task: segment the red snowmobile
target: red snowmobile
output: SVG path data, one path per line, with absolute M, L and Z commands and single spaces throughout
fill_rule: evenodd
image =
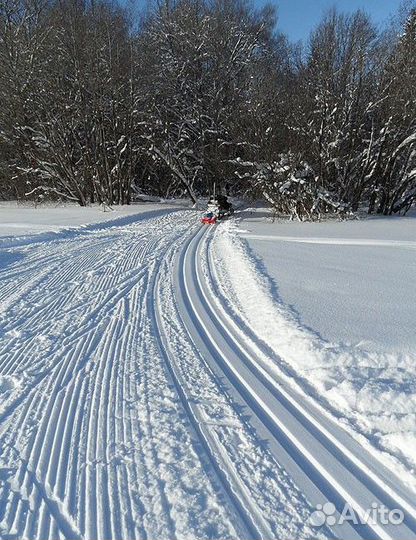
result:
M 217 221 L 229 216 L 233 213 L 232 205 L 228 200 L 226 196 L 221 195 L 215 198 L 211 198 L 208 202 L 207 211 L 202 218 L 201 221 L 204 224 L 213 224 L 217 223 Z

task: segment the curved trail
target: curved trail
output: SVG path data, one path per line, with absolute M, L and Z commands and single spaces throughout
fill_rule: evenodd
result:
M 219 295 L 209 247 L 212 229 L 194 227 L 196 214 L 188 211 L 160 212 L 124 223 L 56 234 L 52 239 L 18 242 L 7 250 L 12 262 L 0 272 L 0 539 L 55 540 L 59 539 L 116 540 L 195 538 L 247 539 L 324 538 L 416 538 L 416 512 L 407 492 L 335 424 L 312 407 L 306 409 L 299 397 L 281 381 L 254 339 L 244 334 Z M 358 509 L 374 502 L 405 511 L 405 524 L 396 527 L 373 525 L 314 528 L 309 519 L 316 504 L 331 500 L 339 507 L 346 501 Z
M 257 432 L 267 438 L 274 457 L 293 477 L 313 504 L 333 502 L 340 514 L 346 503 L 360 516 L 374 506 L 403 511 L 404 522 L 399 525 L 376 522 L 336 525 L 333 532 L 341 538 L 381 538 L 394 540 L 416 538 L 416 508 L 412 496 L 389 471 L 385 469 L 369 454 L 337 425 L 309 404 L 305 407 L 302 397 L 286 386 L 271 368 L 272 362 L 268 363 L 254 341 L 242 336 L 237 323 L 227 313 L 225 303 L 219 304 L 214 291 L 215 273 L 205 237 L 210 233 L 202 229 L 187 245 L 183 251 L 179 264 L 177 285 L 178 297 L 183 298 L 181 307 L 189 330 L 216 375 L 226 377 L 235 400 L 248 409 Z

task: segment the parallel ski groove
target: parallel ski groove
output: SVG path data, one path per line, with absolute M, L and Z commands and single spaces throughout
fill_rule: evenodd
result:
M 243 376 L 226 366 L 228 350 L 238 357 L 269 394 L 277 398 L 277 392 L 260 362 L 256 366 L 256 347 L 242 347 L 232 317 L 215 301 L 215 279 L 207 239 L 213 229 L 192 229 L 193 215 L 177 212 L 174 219 L 167 214 L 127 226 L 96 229 L 93 234 L 65 235 L 49 241 L 21 245 L 17 261 L 0 272 L 0 377 L 7 376 L 15 387 L 0 408 L 0 466 L 9 472 L 6 482 L 0 476 L 0 537 L 51 540 L 70 538 L 86 540 L 126 540 L 209 536 L 218 524 L 225 538 L 280 538 L 284 520 L 276 524 L 285 511 L 305 539 L 311 529 L 301 527 L 311 508 L 303 493 L 279 461 L 285 448 L 284 435 L 297 447 L 293 460 L 303 452 L 301 445 L 261 399 L 254 398 L 255 390 Z M 260 441 L 259 421 L 271 436 L 267 449 Z M 207 534 L 197 512 L 206 512 L 211 528 Z M 372 537 L 392 538 L 388 531 L 372 529 Z M 356 539 L 369 529 L 351 529 Z M 195 515 L 187 515 L 186 504 L 194 505 Z M 326 491 L 324 482 L 319 489 L 330 496 L 335 489 Z M 182 479 L 193 468 L 199 474 Z M 250 421 L 240 404 L 252 412 Z M 301 488 L 317 478 L 312 475 Z M 308 467 L 312 470 L 317 464 L 310 460 Z M 202 376 L 201 386 L 192 385 Z
M 252 331 L 247 336 L 247 328 L 244 334 L 244 348 L 241 344 L 241 322 L 234 320 L 225 303 L 214 291 L 214 285 L 216 278 L 215 266 L 212 251 L 207 240 L 198 246 L 198 254 L 202 257 L 201 251 L 204 246 L 205 256 L 206 283 L 209 293 L 203 296 L 208 304 L 215 297 L 220 304 L 220 310 L 213 304 L 209 305 L 211 313 L 217 313 L 216 317 L 229 337 L 234 341 L 235 345 L 245 357 L 259 377 L 264 377 L 266 384 L 277 396 L 281 396 L 302 415 L 309 424 L 317 431 L 333 454 L 339 456 L 343 464 L 347 464 L 349 470 L 354 470 L 357 477 L 361 477 L 361 481 L 374 490 L 374 495 L 380 489 L 381 497 L 385 497 L 384 503 L 388 506 L 392 505 L 403 509 L 407 520 L 416 531 L 416 506 L 402 496 L 397 488 L 400 483 L 399 479 L 392 474 L 381 464 L 379 469 L 376 473 L 373 464 L 373 457 L 347 436 L 344 441 L 336 438 L 330 429 L 332 420 L 327 421 L 326 425 L 321 421 L 328 416 L 316 419 L 319 413 L 313 409 L 308 410 L 303 404 L 302 396 L 289 392 L 290 388 L 285 389 L 282 380 L 278 378 L 278 369 L 271 370 L 270 366 L 274 367 L 273 362 L 263 364 L 261 347 L 251 339 Z M 197 269 L 198 279 L 200 283 L 205 280 L 201 272 Z M 355 453 L 345 444 L 346 440 L 355 447 Z M 339 433 L 344 436 L 343 430 L 338 427 Z M 407 492 L 408 498 L 411 493 Z
M 168 384 L 152 336 L 153 330 L 150 315 L 153 281 L 168 249 L 186 233 L 192 219 L 188 213 L 177 213 L 175 219 L 163 212 L 163 217 L 155 217 L 136 226 L 98 230 L 94 235 L 80 235 L 73 240 L 69 234 L 55 240 L 21 247 L 22 259 L 1 272 L 0 297 L 0 376 L 7 375 L 22 383 L 12 399 L 0 413 L 0 445 L 6 450 L 0 454 L 0 466 L 4 462 L 11 470 L 11 481 L 0 485 L 0 500 L 5 501 L 0 532 L 12 540 L 23 537 L 50 540 L 68 537 L 89 540 L 119 538 L 125 540 L 177 537 L 178 501 L 173 498 L 172 489 L 160 475 L 159 464 L 163 447 L 153 424 L 160 404 L 154 402 L 155 395 L 163 396 L 163 386 Z
M 273 460 L 267 452 L 259 449 L 260 441 L 246 421 L 243 414 L 236 411 L 226 395 L 221 380 L 215 377 L 200 353 L 198 343 L 194 343 L 194 335 L 190 326 L 182 320 L 183 301 L 186 295 L 177 281 L 183 270 L 182 256 L 193 237 L 189 237 L 180 247 L 175 257 L 177 264 L 167 259 L 155 286 L 156 292 L 155 315 L 161 342 L 160 348 L 165 351 L 167 366 L 195 431 L 218 478 L 223 487 L 224 495 L 233 508 L 239 524 L 252 532 L 239 533 L 239 537 L 253 537 L 272 538 L 281 536 L 278 531 L 285 530 L 285 535 L 296 530 L 298 535 L 310 535 L 307 523 L 307 502 L 302 499 L 302 495 L 279 468 L 269 469 L 274 466 Z M 213 402 L 207 402 L 208 409 L 206 411 L 199 395 L 200 389 L 196 383 L 199 374 L 205 378 L 200 383 L 212 388 L 207 395 Z M 250 429 L 250 443 L 245 433 L 243 451 L 236 444 L 236 436 Z M 279 512 L 279 507 L 284 505 L 293 512 L 290 522 L 285 520 L 285 512 Z M 230 414 L 230 427 L 221 420 L 214 420 L 217 414 L 223 415 Z M 299 503 L 305 506 L 305 514 L 299 513 L 296 507 Z M 176 333 L 178 342 L 171 347 L 171 341 Z M 213 422 L 208 421 L 206 413 L 214 415 Z M 173 305 L 168 302 L 171 292 Z M 184 346 L 186 342 L 190 343 L 190 349 Z M 257 506 L 263 496 L 263 503 Z M 162 314 L 167 309 L 167 315 Z
M 160 317 L 161 309 L 161 305 L 158 292 L 160 276 L 157 276 L 153 283 L 154 291 L 153 295 L 156 301 L 154 305 L 154 310 L 152 315 L 159 335 L 159 348 L 161 353 L 165 358 L 168 370 L 182 401 L 183 406 L 186 411 L 195 433 L 199 439 L 202 447 L 210 464 L 216 472 L 225 492 L 228 496 L 228 502 L 233 508 L 240 521 L 239 525 L 242 529 L 243 533 L 253 540 L 261 537 L 258 530 L 242 507 L 238 497 L 234 492 L 227 480 L 227 478 L 218 462 L 218 457 L 214 454 L 212 449 L 201 426 L 201 421 L 191 405 L 192 401 L 192 397 L 187 394 L 185 389 L 186 387 L 182 382 L 168 345 L 168 339 L 163 329 L 163 323 Z
M 194 317 L 198 319 L 201 331 L 205 333 L 205 340 L 211 341 L 213 348 L 217 351 L 214 355 L 229 379 L 241 393 L 241 388 L 245 388 L 241 395 L 247 400 L 247 404 L 253 407 L 256 399 L 255 394 L 251 390 L 251 384 L 248 379 L 243 379 L 241 374 L 236 372 L 218 345 L 224 344 L 228 341 L 240 357 L 255 365 L 256 361 L 250 358 L 247 352 L 236 339 L 233 333 L 229 331 L 223 318 L 218 315 L 212 303 L 212 298 L 203 290 L 201 267 L 196 261 L 204 260 L 205 266 L 209 265 L 209 257 L 206 253 L 205 260 L 201 253 L 202 235 L 188 244 L 185 257 L 189 257 L 192 268 L 188 275 L 184 272 L 184 280 L 192 284 L 193 290 L 201 300 L 201 310 L 205 308 L 204 321 L 213 320 L 212 328 L 208 330 L 201 318 L 201 313 L 196 309 L 193 299 L 188 295 L 189 304 L 194 311 Z M 253 410 L 257 410 L 256 414 L 260 414 L 260 419 L 265 414 L 267 418 L 266 425 L 270 421 L 274 422 L 273 415 L 266 412 L 267 406 L 260 400 Z M 380 538 L 393 538 L 387 530 L 376 524 L 370 526 Z M 401 535 L 415 534 L 414 530 L 410 532 L 405 525 Z M 353 496 L 347 495 L 345 501 L 349 503 L 355 504 Z M 287 431 L 281 423 L 277 424 L 279 430 Z M 301 451 L 304 457 L 309 461 L 308 452 Z M 368 500 L 368 507 L 377 498 L 376 494 L 373 500 Z M 385 498 L 391 504 L 391 497 L 389 493 Z M 402 502 L 396 499 L 397 507 L 401 507 Z M 261 379 L 259 371 L 255 376 Z M 315 468 L 314 460 L 309 462 Z M 343 489 L 338 493 L 343 494 Z M 188 291 L 187 285 L 184 290 Z M 295 437 L 295 444 L 298 444 Z M 287 432 L 290 437 L 293 436 Z

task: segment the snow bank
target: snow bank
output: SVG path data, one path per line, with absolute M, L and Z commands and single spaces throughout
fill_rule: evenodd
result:
M 213 244 L 214 256 L 221 283 L 226 283 L 239 315 L 274 353 L 278 367 L 291 377 L 292 381 L 339 419 L 359 438 L 384 460 L 415 488 L 413 473 L 416 463 L 416 358 L 412 332 L 402 333 L 402 325 L 414 325 L 416 297 L 414 288 L 415 248 L 411 232 L 416 221 L 376 220 L 372 221 L 316 224 L 273 224 L 257 219 L 243 219 L 237 227 L 230 222 L 216 230 L 216 240 Z M 374 332 L 379 311 L 386 313 L 393 309 L 390 303 L 394 297 L 406 313 L 387 327 L 388 337 L 379 349 L 365 346 L 370 341 L 372 346 L 383 324 Z M 380 246 L 365 247 L 360 243 L 362 239 L 388 240 L 411 244 L 397 245 L 393 242 Z M 342 254 L 338 241 L 340 237 L 358 240 Z M 374 293 L 378 311 L 364 307 Z M 332 335 L 330 340 L 316 331 L 316 327 L 323 328 Z M 317 229 L 325 239 L 333 238 L 334 242 L 319 243 Z M 359 343 L 352 345 L 354 335 L 363 337 Z M 388 250 L 382 259 L 376 249 Z M 401 351 L 399 345 L 403 336 L 407 337 Z M 378 265 L 382 265 L 379 275 L 374 273 Z M 343 342 L 346 336 L 351 343 Z M 393 340 L 394 349 L 388 346 Z M 277 239 L 272 236 L 288 236 Z M 341 288 L 341 282 L 349 285 Z

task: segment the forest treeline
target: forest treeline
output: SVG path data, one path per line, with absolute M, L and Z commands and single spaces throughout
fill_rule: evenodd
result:
M 293 44 L 276 29 L 276 13 L 272 6 L 257 11 L 245 0 L 158 0 L 141 12 L 104 0 L 0 0 L 0 199 L 66 199 L 85 205 L 92 203 L 128 204 L 137 192 L 163 196 L 188 196 L 193 200 L 225 187 L 233 194 L 266 199 L 277 212 L 303 219 L 366 207 L 370 213 L 405 213 L 416 200 L 416 9 L 409 4 L 400 24 L 380 32 L 365 13 L 342 14 L 333 9 L 326 14 L 305 45 Z

